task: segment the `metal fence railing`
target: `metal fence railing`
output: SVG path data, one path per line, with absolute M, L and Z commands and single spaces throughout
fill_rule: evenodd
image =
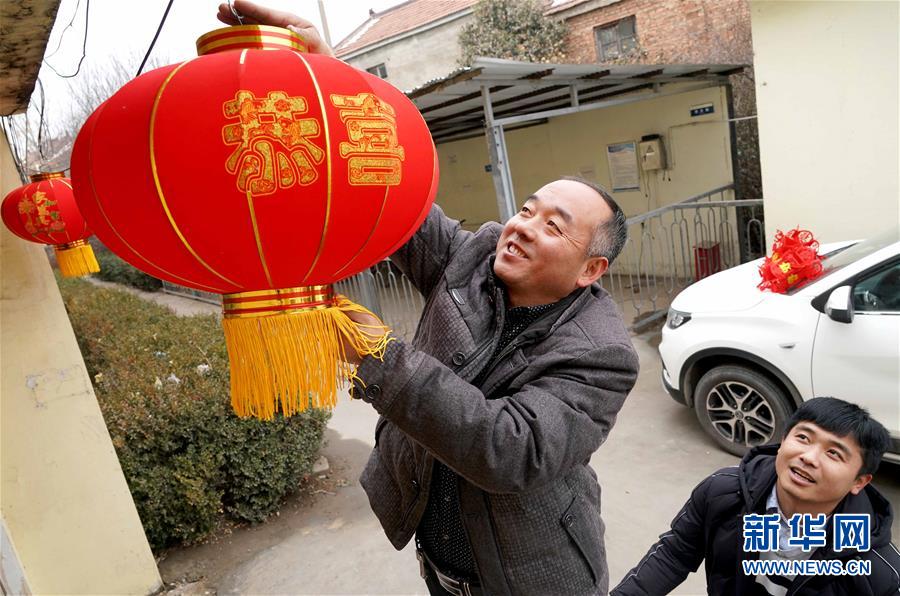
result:
M 763 200 L 734 201 L 733 186 L 729 185 L 627 219 L 629 237 L 624 248 L 602 281 L 628 320 L 644 323 L 664 315 L 675 295 L 689 285 L 712 274 L 762 256 L 764 252 Z
M 162 291 L 171 294 L 186 297 L 205 302 L 221 305 L 222 301 L 221 295 L 214 293 L 207 292 L 190 288 L 162 280 Z
M 629 237 L 623 250 L 601 282 L 616 302 L 631 327 L 644 324 L 664 316 L 673 297 L 690 284 L 709 275 L 764 255 L 763 200 L 734 200 L 734 187 L 729 185 L 627 219 Z M 337 283 L 336 291 L 365 306 L 380 316 L 400 338 L 411 341 L 425 301 L 405 276 L 386 259 L 365 271 Z M 164 291 L 220 303 L 219 296 L 164 283 Z
M 408 278 L 404 275 L 389 261 L 385 260 L 361 273 L 341 281 L 335 285 L 336 291 L 371 310 L 390 326 L 395 334 L 407 341 L 412 341 L 419 317 L 424 307 L 424 298 L 414 287 Z

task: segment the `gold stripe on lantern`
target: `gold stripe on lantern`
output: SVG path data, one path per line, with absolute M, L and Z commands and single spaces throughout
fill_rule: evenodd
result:
M 245 48 L 266 49 L 291 49 L 306 53 L 308 47 L 304 40 L 297 34 L 285 28 L 261 25 L 240 25 L 214 30 L 198 38 L 196 44 L 198 56 L 229 50 Z
M 232 407 L 239 416 L 271 420 L 278 411 L 287 416 L 315 407 L 335 407 L 338 389 L 355 377 L 355 368 L 346 362 L 345 344 L 362 356 L 371 355 L 382 359 L 387 345 L 392 339 L 384 325 L 368 326 L 358 325 L 347 315 L 351 312 L 373 314 L 368 310 L 333 292 L 331 285 L 283 288 L 227 294 L 223 296 L 223 325 L 230 364 Z

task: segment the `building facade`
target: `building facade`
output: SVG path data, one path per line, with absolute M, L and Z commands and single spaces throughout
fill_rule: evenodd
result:
M 335 46 L 335 52 L 338 57 L 357 68 L 367 71 L 388 81 L 400 90 L 408 91 L 429 81 L 443 76 L 459 67 L 459 34 L 462 27 L 471 20 L 474 0 L 412 0 L 378 13 L 371 11 L 368 20 Z

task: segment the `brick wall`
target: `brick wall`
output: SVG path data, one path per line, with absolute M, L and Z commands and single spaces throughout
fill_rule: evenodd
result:
M 752 63 L 749 3 L 745 0 L 625 0 L 568 18 L 561 12 L 569 28 L 566 49 L 566 62 L 589 63 L 599 61 L 593 28 L 631 16 L 635 17 L 639 52 L 617 63 Z

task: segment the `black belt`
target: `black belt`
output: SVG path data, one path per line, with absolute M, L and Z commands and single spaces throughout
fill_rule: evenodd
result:
M 417 548 L 416 555 L 419 562 L 420 570 L 420 575 L 424 580 L 427 576 L 427 570 L 431 570 L 441 587 L 453 594 L 457 596 L 479 596 L 483 593 L 479 584 L 454 578 L 442 573 L 425 554 L 422 550 Z

